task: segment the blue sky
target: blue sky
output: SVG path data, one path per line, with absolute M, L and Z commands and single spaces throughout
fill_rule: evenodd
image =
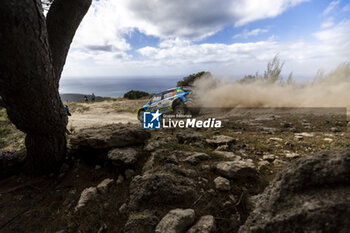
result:
M 79 28 L 70 50 L 62 78 L 73 77 L 121 76 L 184 75 L 204 70 L 219 76 L 235 77 L 264 71 L 266 65 L 277 53 L 285 63 L 284 73 L 293 72 L 299 81 L 312 76 L 320 69 L 327 71 L 334 69 L 340 63 L 350 61 L 350 0 L 329 1 L 325 0 L 224 0 L 220 1 L 198 0 L 190 2 L 186 0 L 101 0 L 94 2 Z

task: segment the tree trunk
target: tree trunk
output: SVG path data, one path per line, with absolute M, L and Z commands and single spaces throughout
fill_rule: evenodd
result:
M 18 128 L 27 134 L 26 139 L 27 156 L 35 173 L 44 173 L 52 171 L 59 168 L 65 156 L 66 150 L 66 139 L 65 135 L 67 122 L 67 115 L 60 98 L 58 91 L 58 84 L 64 63 L 60 59 L 61 68 L 55 65 L 49 43 L 46 21 L 42 11 L 41 0 L 0 0 L 0 94 L 6 106 L 9 118 Z M 65 61 L 69 46 L 65 45 L 63 49 L 67 50 L 61 56 Z M 76 11 L 83 10 L 85 15 L 87 8 L 75 9 Z M 71 42 L 72 38 L 66 38 L 67 41 Z M 74 36 L 75 31 L 78 26 L 77 25 L 72 36 Z M 57 68 L 60 72 L 56 72 Z

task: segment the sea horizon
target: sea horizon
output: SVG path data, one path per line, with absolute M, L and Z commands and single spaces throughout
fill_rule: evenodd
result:
M 155 93 L 163 91 L 173 87 L 176 87 L 177 81 L 182 80 L 183 76 L 151 76 L 153 77 L 145 76 L 132 76 L 128 77 L 95 77 L 97 78 L 89 77 L 68 77 L 62 78 L 60 82 L 59 93 L 62 94 L 79 94 L 90 95 L 93 93 L 97 96 L 106 97 L 110 97 L 114 98 L 121 97 L 127 92 L 131 90 L 135 90 L 144 91 L 150 93 Z

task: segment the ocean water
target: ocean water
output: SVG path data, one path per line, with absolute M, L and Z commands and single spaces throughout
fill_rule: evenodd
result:
M 110 97 L 121 97 L 127 92 L 131 90 L 137 90 L 144 91 L 150 93 L 155 93 L 163 91 L 170 88 L 176 87 L 176 82 L 182 79 L 182 77 L 176 77 L 172 76 L 170 77 L 130 77 L 126 78 L 121 77 L 109 78 L 67 78 L 62 78 L 60 82 L 60 86 L 59 90 L 61 94 L 70 93 L 85 94 L 89 94 L 93 93 L 97 96 Z

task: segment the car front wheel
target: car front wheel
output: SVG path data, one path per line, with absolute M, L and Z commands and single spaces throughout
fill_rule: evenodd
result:
M 138 113 L 138 118 L 141 123 L 143 123 L 144 111 L 145 110 L 140 110 Z
M 177 104 L 174 108 L 174 114 L 177 115 L 185 115 L 187 111 L 186 106 L 182 103 Z

